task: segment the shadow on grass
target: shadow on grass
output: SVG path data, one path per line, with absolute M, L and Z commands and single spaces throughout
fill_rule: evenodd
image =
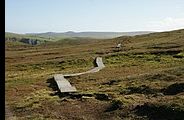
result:
M 165 96 L 166 95 L 175 95 L 179 93 L 184 92 L 184 83 L 176 83 L 171 85 L 166 88 L 162 89 L 162 90 Z
M 69 96 L 69 93 L 61 93 L 58 87 L 56 82 L 55 82 L 54 78 L 50 78 L 46 80 L 48 81 L 45 83 L 49 83 L 48 87 L 51 88 L 52 88 L 53 92 L 54 91 L 56 92 L 54 93 L 49 94 L 52 96 L 59 96 L 61 98 Z
M 168 105 L 169 106 L 165 105 L 159 105 L 148 103 L 143 104 L 145 105 L 137 106 L 135 109 L 135 113 L 139 116 L 146 116 L 151 120 L 182 120 L 184 117 L 184 111 L 180 109 L 176 109 Z
M 59 91 L 59 89 L 56 82 L 55 81 L 53 77 L 46 80 L 48 81 L 45 83 L 49 83 L 48 87 L 52 88 L 53 91 Z
M 160 92 L 160 90 L 159 89 L 155 89 L 148 87 L 150 86 L 143 85 L 142 86 L 134 87 L 129 87 L 125 89 L 127 90 L 124 90 L 120 91 L 120 94 L 128 94 L 126 95 L 131 94 L 137 93 L 142 94 L 147 94 L 145 95 L 151 94 L 155 94 Z
M 122 109 L 123 103 L 121 101 L 117 100 L 112 100 L 110 104 L 106 109 L 104 112 L 108 112 L 115 111 L 115 110 Z
M 175 55 L 183 51 L 181 50 L 159 50 L 155 51 L 151 51 L 150 54 L 159 55 Z

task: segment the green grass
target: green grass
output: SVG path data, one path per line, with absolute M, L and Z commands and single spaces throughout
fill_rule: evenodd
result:
M 111 65 L 119 65 L 123 67 L 136 66 L 142 66 L 159 67 L 157 68 L 164 66 L 168 66 L 172 67 L 173 66 L 177 66 L 183 63 L 184 63 L 184 60 L 182 59 L 177 59 L 172 57 L 174 56 L 166 55 L 161 55 L 157 56 L 159 55 L 145 54 L 136 54 L 138 55 L 132 54 L 118 54 L 120 55 L 115 55 L 107 56 L 106 58 L 106 62 L 104 63 Z

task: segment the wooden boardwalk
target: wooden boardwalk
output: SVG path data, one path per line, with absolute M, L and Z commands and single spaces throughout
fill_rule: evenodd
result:
M 94 73 L 99 71 L 105 67 L 105 65 L 104 65 L 101 57 L 97 57 L 95 61 L 97 66 L 98 67 L 95 67 L 92 69 L 88 71 L 84 72 L 71 74 L 67 74 L 63 75 L 64 74 L 58 74 L 54 75 L 54 78 L 57 84 L 60 91 L 61 92 L 75 92 L 77 91 L 75 87 L 70 84 L 68 80 L 63 77 L 65 77 L 76 76 L 89 73 Z
M 57 84 L 59 89 L 60 89 L 61 92 L 75 92 L 76 90 L 76 88 L 72 86 L 71 85 L 67 79 L 66 80 L 62 74 L 57 74 L 53 76 L 55 77 L 54 78 Z

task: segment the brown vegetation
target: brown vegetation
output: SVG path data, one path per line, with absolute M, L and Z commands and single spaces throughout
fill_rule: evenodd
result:
M 183 84 L 184 76 L 184 48 L 184 30 L 179 30 L 177 31 L 158 33 L 152 33 L 147 35 L 143 35 L 131 37 L 120 37 L 115 39 L 103 40 L 82 40 L 77 42 L 77 45 L 73 39 L 69 42 L 54 42 L 33 46 L 11 42 L 6 42 L 5 71 L 6 76 L 5 85 L 5 98 L 10 111 L 12 111 L 16 118 L 21 120 L 28 119 L 54 119 L 77 120 L 102 120 L 139 119 L 168 119 L 167 113 L 175 115 L 169 119 L 182 119 L 184 110 Z M 68 78 L 72 85 L 73 85 L 77 88 L 78 92 L 65 94 L 58 92 L 57 87 L 53 79 L 53 75 L 59 73 L 65 74 L 68 73 L 74 73 L 86 71 L 93 67 L 93 59 L 98 56 L 102 56 L 106 67 L 103 70 L 93 74 L 87 74 Z M 123 42 L 123 48 L 117 51 L 115 47 L 117 40 Z

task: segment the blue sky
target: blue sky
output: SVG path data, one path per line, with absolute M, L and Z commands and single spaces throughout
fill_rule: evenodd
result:
M 184 28 L 184 0 L 5 0 L 5 31 L 8 32 L 22 33 L 45 32 L 59 32 L 74 31 L 78 32 L 85 31 L 113 31 L 117 32 L 138 31 L 164 31 Z

